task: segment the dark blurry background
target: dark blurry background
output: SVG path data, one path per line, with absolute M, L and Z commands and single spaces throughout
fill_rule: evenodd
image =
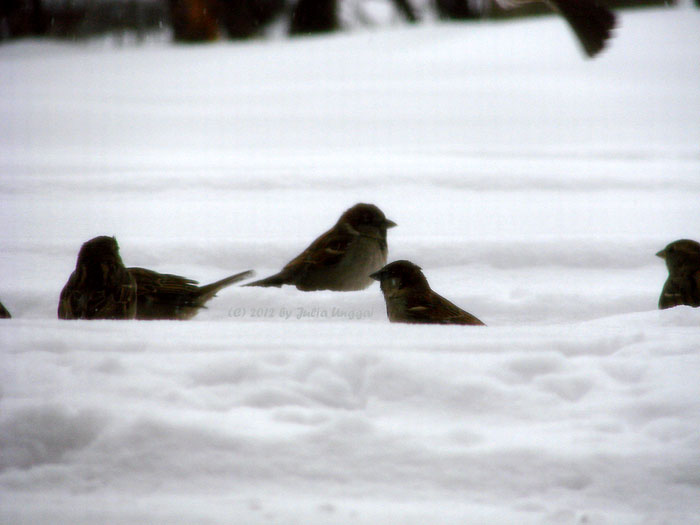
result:
M 360 23 L 372 24 L 371 17 L 363 16 L 363 0 L 0 0 L 0 42 L 25 37 L 46 37 L 77 40 L 108 34 L 119 37 L 132 36 L 140 41 L 153 34 L 170 34 L 175 42 L 202 42 L 220 39 L 245 39 L 264 35 L 267 28 L 275 24 L 291 35 L 333 31 L 344 27 L 339 13 L 344 2 L 350 3 Z M 408 23 L 414 23 L 429 17 L 457 20 L 488 18 L 506 18 L 550 14 L 550 10 L 542 3 L 532 3 L 519 8 L 505 11 L 488 0 L 385 0 L 399 18 Z M 659 5 L 672 5 L 677 0 L 607 0 L 604 4 L 615 9 Z M 380 0 L 365 0 L 376 4 Z M 700 6 L 700 0 L 694 2 Z

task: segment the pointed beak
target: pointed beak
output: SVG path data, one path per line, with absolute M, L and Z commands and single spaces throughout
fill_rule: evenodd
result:
M 377 281 L 381 281 L 382 274 L 382 270 L 377 271 L 369 275 L 369 277 Z
M 655 254 L 656 256 L 661 258 L 664 259 L 666 258 L 666 253 L 665 249 L 660 251 Z
M 389 228 L 396 227 L 397 225 L 395 222 L 388 219 L 386 219 L 384 223 L 384 225 L 387 229 Z

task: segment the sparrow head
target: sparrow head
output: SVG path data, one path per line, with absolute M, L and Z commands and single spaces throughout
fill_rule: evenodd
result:
M 398 260 L 387 265 L 378 271 L 370 275 L 370 277 L 380 282 L 382 292 L 386 294 L 391 294 L 406 289 L 422 290 L 429 289 L 429 285 L 420 267 L 406 260 Z
M 383 212 L 376 206 L 372 204 L 358 203 L 344 212 L 340 218 L 337 224 L 344 224 L 359 233 L 370 233 L 377 230 L 386 233 L 387 228 L 396 227 L 396 223 L 386 218 Z
M 692 240 L 683 239 L 672 242 L 662 250 L 655 254 L 664 259 L 670 274 L 676 274 L 686 272 L 691 272 L 700 269 L 700 243 Z
M 106 236 L 98 236 L 84 243 L 81 248 L 78 257 L 76 268 L 86 272 L 86 277 L 91 281 L 105 281 L 110 273 L 116 268 L 122 267 L 123 265 L 119 252 L 119 248 L 115 238 Z
M 84 243 L 82 246 L 78 256 L 78 261 L 87 263 L 92 262 L 99 262 L 105 260 L 119 258 L 119 248 L 116 240 L 114 237 L 102 236 L 98 236 Z

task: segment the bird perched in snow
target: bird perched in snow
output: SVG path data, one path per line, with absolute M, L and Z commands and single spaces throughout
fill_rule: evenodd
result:
M 136 297 L 137 290 L 135 280 L 123 265 L 116 238 L 106 236 L 98 236 L 84 243 L 79 252 L 76 267 L 60 294 L 58 313 L 59 319 L 133 319 L 136 315 L 137 302 Z
M 655 255 L 664 259 L 668 269 L 669 275 L 664 285 L 659 301 L 659 309 L 665 309 L 681 305 L 688 305 L 694 307 L 700 306 L 700 243 L 692 240 L 682 239 L 669 244 Z
M 502 8 L 510 8 L 533 2 L 541 1 L 563 16 L 574 32 L 588 57 L 593 57 L 601 51 L 612 34 L 612 31 L 616 24 L 616 19 L 614 13 L 594 0 L 496 0 Z
M 305 291 L 324 290 L 347 291 L 361 290 L 368 287 L 373 281 L 368 275 L 386 264 L 388 248 L 387 243 L 387 229 L 397 225 L 387 218 L 379 208 L 371 204 L 359 203 L 345 211 L 334 226 L 318 238 L 298 256 L 292 260 L 278 273 L 266 278 L 246 285 L 247 286 L 274 286 L 279 287 L 285 284 L 295 285 L 299 290 Z
M 190 319 L 198 313 L 199 309 L 205 307 L 205 303 L 215 296 L 218 291 L 225 287 L 240 281 L 253 275 L 253 271 L 245 271 L 204 286 L 198 286 L 198 282 L 178 275 L 164 274 L 142 268 L 132 267 L 127 270 L 135 280 L 137 287 L 137 304 L 136 319 L 143 320 L 185 320 Z
M 420 267 L 406 260 L 399 260 L 391 263 L 370 276 L 380 282 L 386 305 L 388 318 L 392 322 L 427 324 L 485 325 L 482 321 L 458 307 L 432 290 Z
M 0 301 L 0 318 L 11 318 L 11 314 L 10 313 Z

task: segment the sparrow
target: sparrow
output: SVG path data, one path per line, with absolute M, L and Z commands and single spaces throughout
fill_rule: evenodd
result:
M 420 267 L 406 260 L 399 260 L 391 263 L 374 273 L 370 277 L 380 282 L 381 290 L 385 299 L 388 317 L 391 322 L 438 324 L 485 325 L 482 321 L 458 307 L 432 290 Z
M 119 254 L 119 248 L 115 237 L 99 236 L 84 243 L 79 252 L 76 267 L 60 294 L 58 313 L 59 319 L 133 319 L 136 315 L 137 303 L 136 296 L 137 290 L 135 280 L 125 267 Z
M 253 275 L 253 271 L 245 271 L 204 286 L 198 286 L 198 282 L 181 276 L 169 274 L 163 274 L 147 269 L 136 267 L 129 267 L 128 271 L 135 281 L 137 286 L 137 302 L 136 319 L 143 320 L 188 320 L 195 316 L 201 308 L 205 308 L 205 303 L 215 296 L 219 290 Z
M 500 6 L 507 9 L 529 3 L 540 1 L 546 4 L 553 10 L 561 14 L 574 32 L 586 55 L 590 58 L 595 56 L 604 48 L 607 41 L 612 35 L 612 31 L 616 24 L 616 18 L 614 13 L 594 0 L 496 0 Z
M 387 229 L 396 226 L 395 222 L 388 220 L 380 209 L 372 204 L 358 203 L 344 212 L 334 226 L 319 237 L 299 255 L 285 265 L 280 272 L 264 279 L 247 284 L 246 286 L 274 286 L 279 287 L 285 284 L 295 285 L 299 290 L 306 291 L 323 290 L 350 291 L 366 289 L 373 282 L 369 275 L 386 264 L 388 248 L 387 243 Z
M 700 307 L 700 243 L 692 240 L 682 239 L 669 244 L 655 255 L 664 259 L 668 269 L 669 275 L 665 283 L 658 303 L 659 309 L 665 309 L 681 305 L 688 305 L 694 307 Z
M 0 301 L 0 318 L 7 318 L 7 319 L 11 318 L 11 314 L 10 313 Z

